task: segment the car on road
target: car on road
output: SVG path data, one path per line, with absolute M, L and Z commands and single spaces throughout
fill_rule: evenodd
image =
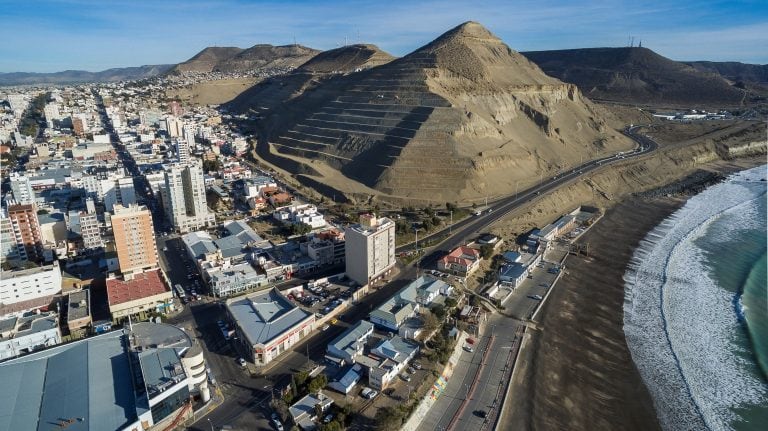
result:
M 407 369 L 407 371 L 410 375 L 411 374 L 415 373 L 416 370 L 412 367 L 410 365 Z
M 412 379 L 410 375 L 405 374 L 401 374 L 400 377 L 403 380 L 407 382 L 410 382 Z
M 361 391 L 361 395 L 363 398 L 370 399 L 374 398 L 378 393 L 377 391 L 368 387 L 366 387 Z
M 243 358 L 238 358 L 237 362 L 241 367 L 245 368 L 247 364 L 246 362 Z
M 487 412 L 483 410 L 475 410 L 473 413 L 474 415 L 479 417 L 482 418 L 486 418 L 487 416 Z
M 536 300 L 541 300 L 544 298 L 540 295 L 529 295 L 529 298 Z
M 165 252 L 169 251 L 168 250 L 168 247 L 166 246 L 164 246 L 162 250 Z
M 330 320 L 330 323 L 335 325 L 336 324 L 338 323 L 338 319 L 336 318 L 334 318 Z
M 330 325 L 328 324 L 326 324 L 322 326 L 321 330 L 324 331 L 328 330 L 330 327 Z
M 279 420 L 273 419 L 271 421 L 273 425 L 277 431 L 284 431 L 284 428 L 282 424 Z
M 278 413 L 273 411 L 271 414 L 271 420 L 275 421 L 279 421 L 281 420 L 279 415 Z
M 464 345 L 463 348 L 466 351 L 470 353 L 473 353 L 474 351 L 473 347 L 469 345 Z

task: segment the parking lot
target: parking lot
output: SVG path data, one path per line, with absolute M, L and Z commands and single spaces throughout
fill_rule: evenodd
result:
M 318 319 L 320 319 L 342 306 L 346 307 L 355 300 L 356 293 L 359 292 L 359 288 L 352 282 L 347 280 L 334 282 L 329 281 L 317 282 L 311 282 L 290 288 L 283 292 L 289 299 L 306 311 L 315 314 Z

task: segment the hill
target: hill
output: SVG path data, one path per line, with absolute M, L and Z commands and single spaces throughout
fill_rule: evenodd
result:
M 538 67 L 510 48 L 480 24 L 469 22 L 454 28 L 427 45 L 406 56 L 367 70 L 332 77 L 298 90 L 288 101 L 271 104 L 259 126 L 260 139 L 256 149 L 259 157 L 296 175 L 298 179 L 325 191 L 332 189 L 360 199 L 374 195 L 393 200 L 419 199 L 439 202 L 476 200 L 514 192 L 517 187 L 523 187 L 603 152 L 629 148 L 632 144 L 609 127 L 588 100 L 584 99 L 576 87 L 545 75 Z M 238 106 L 242 112 L 260 107 L 252 104 Z
M 206 47 L 196 55 L 184 62 L 178 64 L 169 72 L 179 74 L 194 72 L 211 72 L 221 62 L 231 58 L 245 50 L 241 48 L 235 47 Z
M 647 48 L 633 47 L 597 48 L 523 52 L 522 54 L 535 63 L 546 73 L 566 82 L 576 84 L 584 94 L 593 99 L 651 105 L 677 106 L 687 108 L 699 106 L 720 107 L 732 107 L 741 106 L 745 98 L 742 90 L 733 86 L 718 73 L 712 73 L 693 66 L 668 59 Z
M 23 85 L 56 84 L 70 84 L 108 82 L 143 79 L 160 75 L 164 73 L 175 65 L 144 65 L 146 66 L 119 68 L 113 68 L 98 72 L 92 72 L 80 70 L 69 70 L 60 72 L 48 73 L 34 73 L 22 72 L 0 73 L 0 86 Z
M 313 88 L 334 75 L 345 74 L 387 63 L 395 58 L 374 45 L 366 44 L 356 44 L 342 47 L 322 52 L 314 56 L 290 73 L 273 77 L 247 90 L 234 100 L 231 106 L 238 111 L 245 111 L 251 109 L 262 113 L 295 96 L 299 95 L 308 89 Z
M 256 69 L 273 68 L 294 68 L 299 66 L 316 55 L 320 51 L 300 45 L 295 45 L 275 46 L 267 44 L 259 44 L 240 52 L 231 57 L 218 62 L 212 70 L 216 71 L 229 73 L 238 72 L 243 72 Z

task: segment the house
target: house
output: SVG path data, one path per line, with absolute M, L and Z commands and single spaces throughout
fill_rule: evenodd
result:
M 503 265 L 499 270 L 499 279 L 500 281 L 512 284 L 515 288 L 519 286 L 525 279 L 529 273 L 528 268 L 517 262 L 509 264 Z
M 519 252 L 513 251 L 505 251 L 501 256 L 503 260 L 507 263 L 511 264 L 513 263 L 517 263 L 521 261 L 521 255 Z
M 124 319 L 130 315 L 143 314 L 150 312 L 160 312 L 173 311 L 173 293 L 165 284 L 159 269 L 136 274 L 130 280 L 114 278 L 110 278 L 106 281 L 109 310 L 114 320 Z
M 368 368 L 369 386 L 375 389 L 380 390 L 384 389 L 407 365 L 415 356 L 419 349 L 418 345 L 399 336 L 396 335 L 388 339 L 382 340 L 376 347 L 372 349 L 365 363 L 360 363 Z
M 341 370 L 337 377 L 332 380 L 328 385 L 332 389 L 345 395 L 349 393 L 362 378 L 364 374 L 363 367 L 358 364 L 353 364 Z
M 369 320 L 376 325 L 388 331 L 397 332 L 402 324 L 408 319 L 414 316 L 418 313 L 421 306 L 427 306 L 433 302 L 437 296 L 441 294 L 446 296 L 450 295 L 452 291 L 452 287 L 443 281 L 428 275 L 423 275 L 407 285 L 369 315 Z
M 326 356 L 335 362 L 344 362 L 348 364 L 354 363 L 356 358 L 363 354 L 363 349 L 367 340 L 373 333 L 373 324 L 367 321 L 361 320 L 349 328 L 328 344 Z
M 439 270 L 462 276 L 468 276 L 478 268 L 479 268 L 481 258 L 479 250 L 464 246 L 459 246 L 438 261 L 437 266 Z
M 313 421 L 317 419 L 317 405 L 321 412 L 325 412 L 333 403 L 332 399 L 320 391 L 316 394 L 308 394 L 289 407 L 289 412 L 293 420 L 302 430 L 307 431 L 317 429 Z

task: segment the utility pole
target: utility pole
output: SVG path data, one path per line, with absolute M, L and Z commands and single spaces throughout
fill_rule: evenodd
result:
M 453 225 L 452 217 L 453 211 L 450 211 L 450 221 L 449 230 L 449 234 L 452 234 L 452 223 Z

